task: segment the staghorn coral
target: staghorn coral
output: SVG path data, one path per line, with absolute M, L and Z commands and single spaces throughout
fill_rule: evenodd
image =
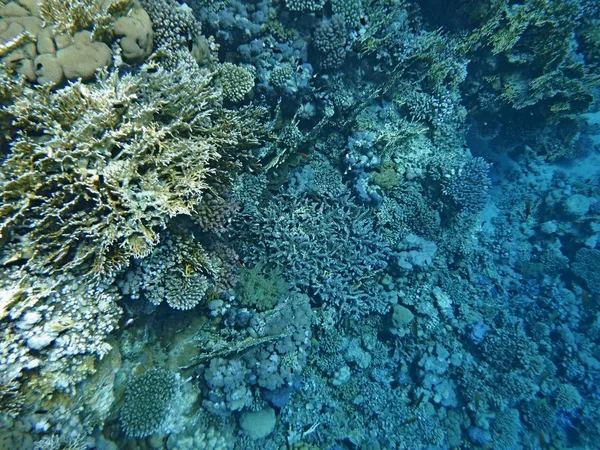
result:
M 346 196 L 316 202 L 308 198 L 299 198 L 284 194 L 279 194 L 257 211 L 246 211 L 241 215 L 246 226 L 242 248 L 254 263 L 266 258 L 273 266 L 284 269 L 284 274 L 293 288 L 309 293 L 343 316 L 360 316 L 375 311 L 386 311 L 389 305 L 386 295 L 380 292 L 377 284 L 378 278 L 387 266 L 391 250 L 377 233 L 367 209 L 359 206 Z
M 105 74 L 97 84 L 87 86 L 78 82 L 55 92 L 46 87 L 25 89 L 24 94 L 5 110 L 13 125 L 22 131 L 9 143 L 10 151 L 2 165 L 0 220 L 0 237 L 10 243 L 0 257 L 2 261 L 16 263 L 41 272 L 75 271 L 87 275 L 107 275 L 124 266 L 130 257 L 147 257 L 158 242 L 160 229 L 164 228 L 169 218 L 179 214 L 190 215 L 209 187 L 226 184 L 245 161 L 244 152 L 258 145 L 267 132 L 261 124 L 262 110 L 247 108 L 233 112 L 222 109 L 219 91 L 210 86 L 211 73 L 182 66 L 173 71 L 147 65 L 139 75 Z

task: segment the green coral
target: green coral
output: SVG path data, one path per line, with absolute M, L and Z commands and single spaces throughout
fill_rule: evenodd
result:
M 161 431 L 168 422 L 173 410 L 174 403 L 180 390 L 180 375 L 163 369 L 151 369 L 142 375 L 133 379 L 128 385 L 120 415 L 121 426 L 128 437 L 142 438 Z
M 9 144 L 10 150 L 2 164 L 3 177 L 0 181 L 0 237 L 9 244 L 0 258 L 4 261 L 18 262 L 29 269 L 45 272 L 74 271 L 79 274 L 108 275 L 127 264 L 130 257 L 143 257 L 150 254 L 170 217 L 180 214 L 189 215 L 210 188 L 227 184 L 247 159 L 249 150 L 260 145 L 267 132 L 262 121 L 264 110 L 247 108 L 232 112 L 221 108 L 221 91 L 211 86 L 212 73 L 183 65 L 171 72 L 158 67 L 145 66 L 139 75 L 105 73 L 96 84 L 87 85 L 77 82 L 55 92 L 46 87 L 26 88 L 22 96 L 3 111 L 18 132 Z
M 265 311 L 273 309 L 284 295 L 289 293 L 289 287 L 283 277 L 281 269 L 277 268 L 268 269 L 264 263 L 259 263 L 251 268 L 242 268 L 240 275 L 240 287 L 241 301 L 245 305 L 255 308 L 260 311 Z
M 385 190 L 389 191 L 393 189 L 399 185 L 401 180 L 399 175 L 396 170 L 396 164 L 391 161 L 385 161 L 378 170 L 378 171 L 374 173 L 372 178 L 374 183 L 379 186 Z

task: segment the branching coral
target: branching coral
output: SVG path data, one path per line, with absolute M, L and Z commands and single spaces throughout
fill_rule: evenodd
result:
M 391 251 L 374 229 L 374 224 L 366 210 L 356 205 L 347 197 L 319 202 L 315 202 L 305 198 L 295 198 L 288 195 L 279 195 L 259 210 L 248 214 L 244 221 L 247 226 L 245 234 L 245 250 L 256 261 L 265 256 L 271 264 L 281 268 L 293 287 L 308 292 L 331 307 L 335 307 L 342 315 L 363 315 L 375 311 L 385 311 L 389 306 L 384 294 L 378 292 L 377 283 L 378 277 L 387 264 Z
M 73 1 L 53 0 L 39 0 L 39 9 L 41 18 L 48 24 L 53 23 L 55 32 L 60 33 L 66 33 L 73 35 L 77 30 L 94 29 L 96 35 L 103 35 L 107 32 L 106 28 L 114 16 L 126 13 L 134 5 L 134 0 L 77 0 Z
M 87 85 L 78 82 L 56 92 L 44 87 L 26 89 L 23 96 L 5 110 L 20 132 L 10 143 L 10 152 L 2 165 L 0 220 L 0 236 L 9 242 L 9 252 L 1 256 L 4 261 L 26 263 L 28 268 L 45 272 L 72 270 L 84 274 L 106 275 L 125 264 L 131 256 L 142 257 L 150 254 L 169 218 L 179 214 L 189 215 L 210 187 L 226 184 L 243 163 L 246 152 L 260 143 L 267 132 L 261 122 L 262 110 L 248 108 L 235 111 L 222 110 L 220 92 L 211 86 L 211 73 L 181 66 L 172 72 L 148 66 L 138 75 L 105 74 L 97 84 Z

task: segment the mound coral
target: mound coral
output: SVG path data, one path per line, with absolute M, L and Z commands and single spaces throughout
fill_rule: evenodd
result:
M 7 2 L 0 10 L 0 41 L 9 42 L 0 52 L 4 62 L 8 67 L 25 76 L 28 81 L 57 87 L 63 84 L 65 80 L 92 79 L 96 70 L 110 66 L 113 59 L 112 45 L 119 49 L 120 55 L 126 62 L 141 63 L 153 50 L 152 24 L 147 13 L 136 0 L 82 0 L 67 2 L 57 0 L 23 1 Z

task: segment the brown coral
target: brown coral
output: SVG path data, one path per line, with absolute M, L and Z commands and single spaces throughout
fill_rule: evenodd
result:
M 80 78 L 87 80 L 92 79 L 97 70 L 110 66 L 114 56 L 109 46 L 115 41 L 120 45 L 122 59 L 131 63 L 141 63 L 152 51 L 153 33 L 150 18 L 137 0 L 78 0 L 67 2 L 60 0 L 19 0 L 9 2 L 0 8 L 0 57 L 8 67 L 25 76 L 28 81 L 58 87 L 65 79 L 74 80 Z

